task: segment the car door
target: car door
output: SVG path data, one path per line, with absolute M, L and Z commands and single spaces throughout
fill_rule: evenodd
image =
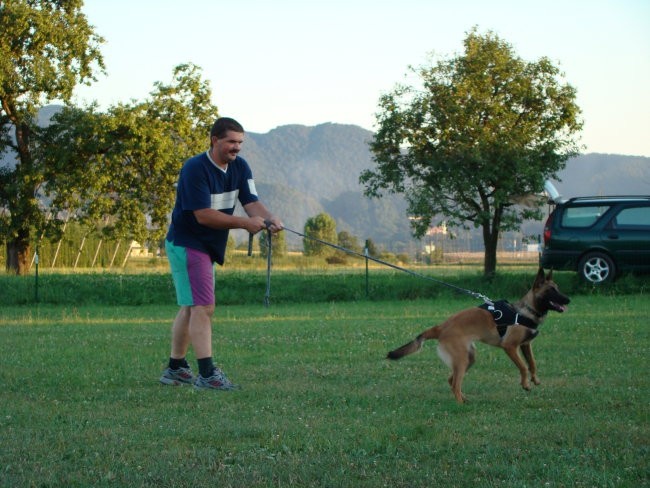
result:
M 650 270 L 650 204 L 629 204 L 620 207 L 603 230 L 602 237 L 603 242 L 610 250 L 620 270 L 621 269 Z

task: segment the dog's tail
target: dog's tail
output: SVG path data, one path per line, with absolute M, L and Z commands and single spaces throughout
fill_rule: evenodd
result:
M 412 341 L 394 350 L 390 351 L 387 355 L 387 359 L 397 360 L 407 355 L 420 351 L 425 340 L 432 339 L 437 339 L 439 335 L 439 329 L 437 326 L 429 329 L 419 335 Z

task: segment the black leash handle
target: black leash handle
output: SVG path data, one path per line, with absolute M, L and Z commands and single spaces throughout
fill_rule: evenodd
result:
M 248 246 L 247 254 L 249 257 L 252 256 L 253 243 L 254 235 L 253 233 L 249 233 Z M 264 222 L 267 230 L 268 230 L 271 224 L 271 220 L 265 220 Z

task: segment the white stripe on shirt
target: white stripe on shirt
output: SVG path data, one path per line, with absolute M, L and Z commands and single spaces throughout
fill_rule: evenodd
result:
M 233 191 L 227 192 L 219 194 L 211 194 L 211 208 L 217 210 L 231 209 L 235 207 L 236 201 L 238 197 L 239 190 L 235 190 Z

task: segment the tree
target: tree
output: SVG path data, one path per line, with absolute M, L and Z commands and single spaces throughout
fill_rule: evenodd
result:
M 358 238 L 347 231 L 342 231 L 338 233 L 337 238 L 338 246 L 347 250 L 355 252 L 360 254 L 364 251 L 358 241 Z M 341 250 L 336 249 L 334 253 L 334 256 L 339 263 L 343 264 L 347 263 L 349 257 L 351 253 Z
M 336 222 L 328 213 L 321 213 L 306 220 L 304 228 L 304 234 L 332 244 L 337 244 Z M 333 254 L 333 248 L 311 239 L 306 238 L 303 240 L 304 256 L 327 256 Z
M 273 257 L 285 257 L 287 252 L 285 232 L 278 232 L 280 233 L 273 234 L 271 238 L 271 251 Z M 264 258 L 268 257 L 268 231 L 263 231 L 259 233 L 259 241 L 260 255 Z
M 376 167 L 365 171 L 359 177 L 367 196 L 379 197 L 383 190 L 406 195 L 410 215 L 419 217 L 411 220 L 415 236 L 422 237 L 438 215 L 443 215 L 448 226 L 467 228 L 469 223 L 482 228 L 484 247 L 484 274 L 492 277 L 496 268 L 496 251 L 500 231 L 517 230 L 525 218 L 541 219 L 540 200 L 534 201 L 531 207 L 512 205 L 517 196 L 541 193 L 546 178 L 555 178 L 568 159 L 577 154 L 578 148 L 573 138 L 582 127 L 574 88 L 561 82 L 559 69 L 546 58 L 528 63 L 516 56 L 511 46 L 491 32 L 481 36 L 474 28 L 464 40 L 464 54 L 416 70 L 422 81 L 422 89 L 400 85 L 392 92 L 381 97 L 377 123 L 379 128 L 371 143 Z
M 208 135 L 218 111 L 210 101 L 211 95 L 209 83 L 201 80 L 201 69 L 191 64 L 183 64 L 174 68 L 172 83 L 168 86 L 157 81 L 149 99 L 129 105 L 121 104 L 110 109 L 104 137 L 109 141 L 109 148 L 106 152 L 100 147 L 102 173 L 110 179 L 108 187 L 98 189 L 104 197 L 111 196 L 111 205 L 107 212 L 115 218 L 115 224 L 111 229 L 120 236 L 130 235 L 142 242 L 148 240 L 157 241 L 163 238 L 168 226 L 168 216 L 173 206 L 175 195 L 175 184 L 182 163 L 189 157 L 208 147 Z M 74 157 L 74 149 L 69 154 Z
M 46 217 L 39 207 L 37 193 L 43 184 L 43 167 L 32 155 L 38 133 L 36 118 L 39 107 L 51 100 L 69 100 L 76 85 L 94 81 L 94 71 L 105 69 L 99 46 L 104 40 L 95 34 L 81 10 L 82 0 L 14 0 L 0 3 L 0 113 L 0 153 L 14 153 L 16 157 L 15 167 L 0 168 L 0 206 L 3 210 L 0 220 L 0 233 L 7 241 L 7 270 L 12 270 L 19 274 L 25 274 L 31 251 L 29 246 L 36 228 L 43 227 Z
M 358 243 L 358 238 L 347 231 L 340 231 L 337 237 L 338 241 L 338 245 L 345 248 L 353 251 L 359 253 L 363 252 L 362 246 Z
M 207 147 L 207 134 L 217 112 L 217 108 L 210 103 L 211 94 L 208 83 L 201 81 L 199 69 L 192 65 L 179 65 L 174 70 L 173 83 L 167 85 L 157 82 L 149 100 L 114 106 L 105 113 L 98 113 L 93 106 L 81 108 L 67 106 L 53 116 L 50 124 L 40 131 L 39 142 L 33 154 L 43 168 L 42 179 L 44 183 L 39 193 L 40 202 L 49 202 L 45 208 L 51 217 L 44 229 L 47 235 L 54 235 L 61 230 L 64 219 L 71 215 L 78 221 L 89 228 L 96 228 L 98 222 L 103 222 L 102 231 L 106 238 L 128 238 L 143 242 L 159 243 L 164 236 L 175 195 L 174 185 L 182 162 L 190 156 Z

